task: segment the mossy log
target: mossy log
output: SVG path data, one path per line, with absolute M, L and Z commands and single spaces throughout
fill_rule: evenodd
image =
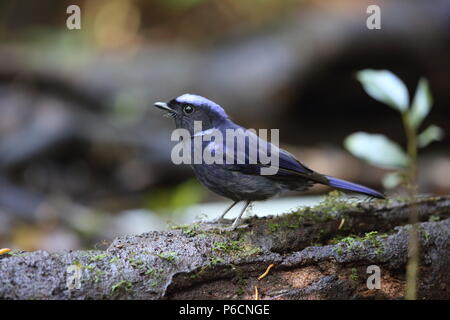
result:
M 116 238 L 106 250 L 94 250 L 51 253 L 42 251 L 30 252 L 16 252 L 0 255 L 0 298 L 5 299 L 253 299 L 257 287 L 260 299 L 400 299 L 404 297 L 409 232 L 408 217 L 412 210 L 418 210 L 420 218 L 420 244 L 419 297 L 429 299 L 450 299 L 450 196 L 418 199 L 414 201 L 371 201 L 355 204 L 333 199 L 313 208 L 305 208 L 282 216 L 261 218 L 253 217 L 245 220 L 246 226 L 233 231 L 222 232 L 204 223 L 182 226 L 170 231 L 154 232 Z M 381 270 L 381 289 L 368 289 L 366 282 L 369 275 L 366 268 L 376 264 Z M 272 263 L 273 267 L 262 280 L 257 279 Z

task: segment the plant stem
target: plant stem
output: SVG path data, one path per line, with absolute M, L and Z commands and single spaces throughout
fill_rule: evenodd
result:
M 406 270 L 406 290 L 405 299 L 410 300 L 415 300 L 417 297 L 417 290 L 419 267 L 419 233 L 418 226 L 419 218 L 417 209 L 413 207 L 409 217 L 409 223 L 411 224 L 411 228 L 408 247 L 408 255 L 409 257 Z M 415 197 L 417 189 L 416 185 L 417 173 L 417 130 L 411 123 L 409 120 L 409 111 L 402 113 L 402 118 L 407 139 L 407 151 L 409 158 L 409 162 L 407 178 L 407 184 L 411 199 Z
M 417 165 L 417 131 L 415 127 L 410 123 L 408 115 L 408 111 L 403 113 L 402 114 L 402 118 L 405 132 L 407 140 L 407 151 L 409 158 L 409 162 L 407 176 L 408 189 L 410 190 L 410 195 L 415 197 L 416 191 Z

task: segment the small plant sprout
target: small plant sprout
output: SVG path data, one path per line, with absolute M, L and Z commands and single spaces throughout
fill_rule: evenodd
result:
M 427 79 L 420 79 L 413 99 L 411 103 L 406 86 L 399 78 L 389 71 L 385 70 L 374 70 L 366 69 L 357 73 L 357 78 L 362 84 L 366 92 L 373 98 L 391 107 L 400 113 L 407 141 L 406 151 L 400 146 L 382 134 L 371 134 L 363 132 L 357 132 L 347 137 L 344 142 L 345 147 L 353 154 L 376 166 L 391 169 L 396 169 L 397 171 L 386 175 L 383 180 L 385 189 L 391 189 L 401 184 L 406 185 L 412 199 L 416 196 L 417 159 L 418 149 L 425 147 L 434 141 L 442 140 L 443 130 L 435 125 L 431 125 L 419 134 L 419 128 L 431 109 L 432 105 L 432 98 Z M 409 257 L 406 269 L 406 299 L 417 299 L 417 287 L 419 272 L 419 233 L 417 224 L 419 220 L 418 210 L 411 210 L 409 222 L 412 226 L 408 245 Z
M 417 170 L 417 157 L 418 149 L 428 146 L 431 142 L 441 140 L 443 136 L 443 130 L 435 125 L 431 125 L 419 134 L 419 129 L 423 121 L 430 112 L 432 105 L 432 98 L 428 83 L 424 77 L 420 79 L 413 99 L 411 103 L 406 85 L 390 71 L 365 69 L 357 73 L 357 78 L 362 84 L 365 91 L 373 98 L 391 107 L 400 113 L 407 141 L 406 150 L 382 134 L 371 134 L 364 132 L 357 132 L 350 135 L 344 141 L 345 147 L 354 155 L 373 165 L 384 168 L 398 170 L 386 175 L 383 180 L 383 184 L 386 189 L 392 189 L 401 184 L 406 186 L 415 194 Z

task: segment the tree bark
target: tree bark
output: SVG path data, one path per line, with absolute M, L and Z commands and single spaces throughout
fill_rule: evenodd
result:
M 246 226 L 233 231 L 222 231 L 207 223 L 180 226 L 176 229 L 162 232 L 153 232 L 116 238 L 106 250 L 95 250 L 49 253 L 44 251 L 28 252 L 16 252 L 0 255 L 0 298 L 5 299 L 254 299 L 256 289 L 261 299 L 398 299 L 404 298 L 409 228 L 408 217 L 412 210 L 417 210 L 420 217 L 420 243 L 419 298 L 432 299 L 450 299 L 450 196 L 445 197 L 423 198 L 413 201 L 373 201 L 355 204 L 333 199 L 313 208 L 305 208 L 282 216 L 261 218 L 253 217 L 245 220 Z M 369 289 L 367 284 L 371 264 L 380 267 L 380 289 Z M 262 280 L 257 279 L 272 263 L 274 266 Z

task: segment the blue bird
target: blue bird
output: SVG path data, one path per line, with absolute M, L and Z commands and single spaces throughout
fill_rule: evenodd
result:
M 244 206 L 230 228 L 235 230 L 243 214 L 252 201 L 265 200 L 287 190 L 305 191 L 317 183 L 329 186 L 337 189 L 354 192 L 377 198 L 386 198 L 379 192 L 361 185 L 318 173 L 308 168 L 288 152 L 260 138 L 255 134 L 236 124 L 230 119 L 222 107 L 212 101 L 200 96 L 192 94 L 184 94 L 168 102 L 155 102 L 155 106 L 167 112 L 175 121 L 176 127 L 187 130 L 191 136 L 191 138 L 210 134 L 214 131 L 221 132 L 225 138 L 227 130 L 242 130 L 245 134 L 243 147 L 234 142 L 231 149 L 230 142 L 225 139 L 221 142 L 213 140 L 202 141 L 201 146 L 202 151 L 208 148 L 221 154 L 224 159 L 228 156 L 232 157 L 234 161 L 221 163 L 191 163 L 196 176 L 201 183 L 214 192 L 234 201 L 216 221 L 220 221 L 238 202 L 245 201 Z M 264 147 L 268 154 L 274 153 L 278 155 L 278 162 L 277 173 L 270 175 L 261 174 L 263 169 L 270 165 L 263 162 L 258 153 L 256 158 L 250 155 L 249 147 L 253 143 L 258 149 Z M 197 121 L 201 121 L 202 129 L 199 133 L 195 131 Z M 245 161 L 237 161 L 242 158 Z M 194 148 L 192 143 L 192 153 Z

